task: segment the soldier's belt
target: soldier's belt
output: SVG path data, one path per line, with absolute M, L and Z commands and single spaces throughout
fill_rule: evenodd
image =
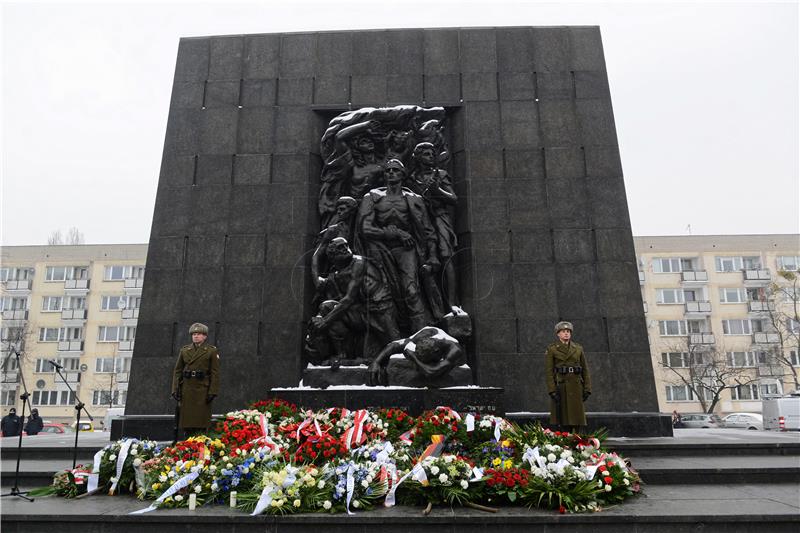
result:
M 555 373 L 564 374 L 571 374 L 573 373 L 578 374 L 582 374 L 582 366 L 569 366 L 567 367 L 555 367 L 554 370 Z
M 204 379 L 205 375 L 205 372 L 201 370 L 184 370 L 183 373 L 183 377 L 186 378 L 191 378 Z

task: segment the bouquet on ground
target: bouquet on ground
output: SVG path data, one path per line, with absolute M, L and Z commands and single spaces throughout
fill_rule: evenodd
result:
M 67 498 L 74 498 L 86 493 L 89 475 L 91 474 L 91 467 L 81 465 L 77 465 L 76 469 L 68 469 L 57 472 L 54 477 L 53 482 L 50 486 L 39 488 L 32 490 L 27 493 L 30 497 L 42 497 L 56 495 Z

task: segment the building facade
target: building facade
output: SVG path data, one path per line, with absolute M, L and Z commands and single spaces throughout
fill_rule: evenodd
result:
M 686 236 L 634 237 L 660 407 L 662 412 L 701 412 L 713 407 L 713 411 L 720 414 L 740 411 L 761 412 L 761 398 L 767 395 L 785 394 L 796 389 L 800 364 L 798 360 L 797 285 L 786 272 L 797 274 L 800 263 L 800 235 L 728 235 L 722 236 Z
M 113 407 L 123 407 L 126 400 L 129 372 L 143 285 L 147 244 L 124 245 L 4 246 L 0 256 L 0 309 L 2 317 L 0 404 L 4 413 L 11 407 L 21 408 L 22 378 L 27 386 L 31 403 L 45 420 L 70 424 L 75 420 L 76 394 L 95 420 L 95 428 L 99 429 L 107 410 Z M 63 367 L 61 380 L 50 360 Z M 18 366 L 15 351 L 20 353 Z

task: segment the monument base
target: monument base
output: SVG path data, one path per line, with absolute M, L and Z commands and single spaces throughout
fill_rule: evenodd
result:
M 473 384 L 472 369 L 467 365 L 462 365 L 452 369 L 444 375 L 428 379 L 421 375 L 413 363 L 398 354 L 391 357 L 387 366 L 387 373 L 390 386 L 442 388 L 464 386 L 468 387 Z M 343 365 L 332 371 L 330 366 L 319 366 L 309 365 L 303 372 L 302 383 L 303 387 L 326 389 L 331 386 L 352 386 L 369 385 L 369 375 L 367 365 L 357 365 L 353 366 Z

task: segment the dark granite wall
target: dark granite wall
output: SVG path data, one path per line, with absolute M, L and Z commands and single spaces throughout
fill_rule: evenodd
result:
M 170 412 L 169 379 L 178 347 L 190 341 L 186 330 L 194 320 L 207 323 L 221 352 L 222 392 L 214 411 L 232 409 L 265 395 L 270 387 L 297 386 L 301 369 L 300 352 L 310 290 L 307 267 L 312 238 L 318 227 L 316 208 L 320 162 L 318 141 L 329 119 L 348 108 L 405 104 L 447 107 L 458 198 L 458 231 L 463 249 L 459 256 L 463 303 L 476 325 L 471 357 L 480 385 L 505 387 L 507 411 L 545 411 L 547 404 L 542 375 L 544 347 L 554 339 L 552 326 L 562 318 L 575 323 L 575 340 L 585 345 L 596 391 L 586 408 L 593 411 L 658 411 L 616 134 L 599 29 L 595 27 L 548 27 L 369 31 L 256 35 L 181 39 L 157 196 L 126 413 L 145 414 Z

